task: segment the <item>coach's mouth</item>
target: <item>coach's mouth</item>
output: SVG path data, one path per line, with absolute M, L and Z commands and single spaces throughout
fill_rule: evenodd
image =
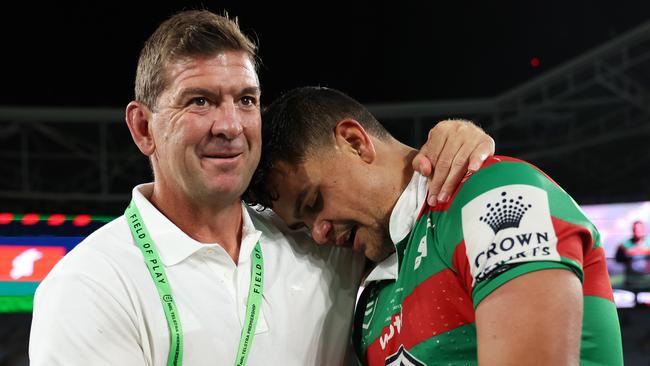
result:
M 243 153 L 239 152 L 232 152 L 228 153 L 224 153 L 206 154 L 203 155 L 204 158 L 215 159 L 233 159 L 241 155 Z

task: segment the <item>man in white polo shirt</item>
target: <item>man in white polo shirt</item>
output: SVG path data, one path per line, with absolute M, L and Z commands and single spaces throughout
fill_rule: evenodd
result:
M 123 215 L 91 235 L 60 261 L 36 291 L 29 355 L 33 366 L 49 365 L 341 365 L 344 361 L 357 287 L 364 265 L 363 259 L 346 250 L 316 246 L 304 233 L 287 231 L 273 215 L 263 215 L 241 203 L 240 199 L 259 161 L 261 140 L 260 89 L 255 63 L 255 47 L 232 20 L 206 11 L 185 11 L 166 20 L 147 41 L 140 56 L 136 78 L 136 100 L 127 105 L 126 120 L 136 146 L 150 159 L 155 182 L 134 187 L 132 201 Z M 493 152 L 492 141 L 477 128 L 456 138 L 467 142 L 459 153 L 473 152 L 473 164 L 481 163 L 479 156 Z M 446 142 L 438 141 L 431 150 L 438 152 Z M 454 130 L 456 125 L 448 124 L 444 128 Z

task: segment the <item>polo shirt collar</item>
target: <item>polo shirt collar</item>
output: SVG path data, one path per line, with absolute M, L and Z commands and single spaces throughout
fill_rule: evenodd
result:
M 416 222 L 422 207 L 426 200 L 427 190 L 427 178 L 415 171 L 411 180 L 399 198 L 391 213 L 389 224 L 389 234 L 394 245 L 405 239 L 411 231 Z M 389 280 L 396 280 L 398 277 L 399 267 L 397 254 L 396 252 L 377 264 L 364 280 L 364 286 L 374 281 Z
M 216 243 L 202 243 L 195 240 L 186 234 L 157 209 L 149 200 L 153 192 L 153 182 L 136 186 L 132 192 L 132 197 L 153 240 L 162 262 L 167 266 L 172 266 L 181 262 L 201 249 L 207 247 L 214 247 L 227 255 L 224 249 Z M 255 229 L 249 214 L 242 202 L 242 245 L 240 249 L 240 263 L 250 261 L 250 255 L 262 232 Z

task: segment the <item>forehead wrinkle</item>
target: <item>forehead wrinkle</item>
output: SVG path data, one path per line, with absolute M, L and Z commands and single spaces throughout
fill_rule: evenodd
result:
M 232 68 L 241 69 L 245 77 L 252 76 L 253 81 L 250 86 L 259 88 L 259 78 L 250 58 L 244 52 L 232 51 L 224 51 L 210 56 L 200 56 L 194 57 L 190 56 L 180 57 L 167 62 L 166 66 L 163 69 L 165 80 L 168 82 L 177 78 L 181 74 L 186 73 L 193 69 L 218 67 L 219 68 Z M 190 74 L 180 80 L 197 75 Z M 246 56 L 243 60 L 239 57 Z

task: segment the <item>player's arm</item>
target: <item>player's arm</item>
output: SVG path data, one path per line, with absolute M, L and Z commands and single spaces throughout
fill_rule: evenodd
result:
M 460 120 L 446 120 L 438 123 L 428 132 L 428 139 L 412 162 L 414 169 L 423 175 L 429 177 L 428 190 L 428 202 L 431 206 L 435 206 L 436 202 L 446 202 L 457 185 L 467 172 L 478 170 L 487 157 L 494 155 L 495 149 L 495 141 L 479 127 L 470 121 Z
M 545 269 L 522 275 L 502 285 L 481 301 L 476 310 L 477 343 L 479 364 L 483 366 L 496 365 L 500 366 L 517 365 L 580 365 L 580 348 L 583 311 L 583 298 L 581 282 L 574 272 L 567 269 Z M 572 236 L 563 240 L 576 241 L 570 245 L 581 245 L 579 236 Z

